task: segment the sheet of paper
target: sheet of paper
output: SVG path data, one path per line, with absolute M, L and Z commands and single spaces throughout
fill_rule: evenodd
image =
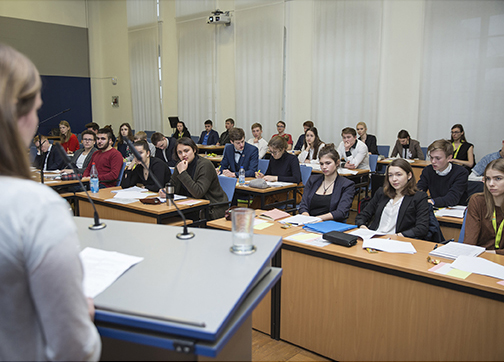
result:
M 433 272 L 435 272 L 442 267 L 447 264 L 449 265 L 449 264 L 444 262 L 440 262 L 439 264 L 432 267 L 433 268 L 428 269 L 428 271 Z
M 174 201 L 183 200 L 181 199 L 185 199 L 188 197 L 186 196 L 174 194 Z M 158 199 L 162 202 L 166 202 L 166 198 L 164 198 L 158 197 Z
M 468 256 L 477 256 L 484 252 L 485 248 L 478 246 L 461 243 L 455 242 L 450 242 L 445 245 L 443 245 L 431 251 L 429 255 L 433 256 L 446 258 L 451 259 L 455 259 L 461 255 Z
M 469 275 L 473 274 L 471 272 L 463 271 L 458 269 L 454 269 L 452 268 L 446 275 L 459 278 L 462 279 L 466 279 Z
M 383 251 L 393 253 L 402 253 L 413 254 L 417 252 L 413 245 L 409 242 L 404 242 L 396 240 L 384 239 L 364 239 L 363 244 L 363 248 L 369 248 Z
M 353 235 L 359 237 L 363 239 L 369 239 L 377 235 L 381 236 L 386 234 L 375 232 L 377 231 L 366 229 L 357 229 L 350 232 L 348 232 L 348 234 Z
M 436 216 L 440 217 L 445 216 L 458 218 L 463 219 L 465 210 L 465 207 L 455 207 L 453 208 L 445 208 L 441 209 L 436 212 Z
M 300 233 L 295 234 L 284 238 L 284 239 L 292 241 L 301 242 L 313 241 L 320 238 L 320 234 L 300 232 Z
M 308 216 L 299 214 L 294 216 L 277 221 L 283 224 L 285 223 L 289 223 L 295 225 L 303 225 L 307 224 L 321 221 L 321 219 L 317 217 Z
M 111 198 L 104 201 L 109 202 L 120 204 L 128 204 L 136 202 L 138 202 L 138 199 L 134 199 L 118 198 Z
M 485 275 L 496 278 L 500 279 L 504 279 L 504 266 L 490 261 L 484 258 L 464 256 L 462 255 L 457 258 L 451 265 L 454 268 L 477 274 Z
M 110 192 L 115 193 L 119 193 L 136 192 L 144 192 L 149 191 L 145 188 L 141 188 L 137 186 L 134 186 L 132 187 L 119 190 L 114 190 Z
M 498 282 L 496 283 L 504 286 L 504 280 L 502 280 Z
M 356 171 L 344 168 L 339 168 L 338 170 L 338 174 L 345 175 L 355 175 L 359 172 L 357 171 Z
M 181 201 L 176 204 L 180 205 L 194 205 L 199 203 L 203 201 L 200 200 L 184 200 L 186 201 Z
M 280 187 L 294 185 L 294 183 L 285 182 L 281 182 L 277 181 L 278 182 L 274 182 L 266 181 L 267 185 L 271 187 Z
M 471 273 L 469 272 L 453 268 L 451 264 L 443 262 L 442 262 L 428 270 L 439 274 L 446 275 L 459 278 L 462 279 L 466 279 Z
M 145 192 L 131 191 L 127 191 L 125 192 L 119 192 L 113 197 L 116 199 L 142 199 L 150 196 L 157 195 L 157 193 L 151 192 Z
M 262 230 L 273 225 L 273 223 L 268 222 L 264 222 L 259 224 L 258 224 L 254 226 L 254 229 L 257 230 Z
M 264 219 L 259 218 L 255 217 L 257 218 L 254 218 L 254 226 L 264 223 L 266 223 L 269 221 Z
M 81 251 L 80 256 L 83 265 L 84 273 L 84 294 L 88 297 L 94 298 L 102 292 L 108 287 L 132 266 L 142 261 L 144 257 L 137 257 L 116 252 L 106 251 L 88 247 Z

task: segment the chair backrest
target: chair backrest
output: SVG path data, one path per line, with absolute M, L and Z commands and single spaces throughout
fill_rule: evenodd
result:
M 300 165 L 300 168 L 302 180 L 303 185 L 306 185 L 310 177 L 312 172 L 312 168 L 304 165 Z
M 191 135 L 191 139 L 197 144 L 199 140 L 199 136 Z
M 82 133 L 80 133 L 76 136 L 78 137 L 78 142 L 81 143 L 82 143 Z
M 221 175 L 218 175 L 219 182 L 222 188 L 226 194 L 228 198 L 228 200 L 230 203 L 233 199 L 236 186 L 237 179 L 233 177 L 229 177 Z
M 387 158 L 389 155 L 390 146 L 388 145 L 377 145 L 378 153 L 381 155 L 385 156 Z
M 119 176 L 118 181 L 116 186 L 120 186 L 121 184 L 121 183 L 123 176 L 126 165 L 126 162 L 123 161 L 123 162 Z
M 372 154 L 373 155 L 369 155 L 369 164 L 371 172 L 376 172 L 378 157 L 378 155 Z
M 458 241 L 459 243 L 463 243 L 464 242 L 465 232 L 465 224 L 466 222 L 467 208 L 464 213 L 464 216 L 462 225 L 459 236 Z
M 154 131 L 149 131 L 146 130 L 144 131 L 147 135 L 147 137 L 150 141 L 151 136 L 156 132 Z
M 258 162 L 258 170 L 262 171 L 260 172 L 264 174 L 268 168 L 269 164 L 269 159 L 259 159 Z
M 427 151 L 428 147 L 421 147 L 421 149 L 424 155 L 424 158 L 427 159 Z

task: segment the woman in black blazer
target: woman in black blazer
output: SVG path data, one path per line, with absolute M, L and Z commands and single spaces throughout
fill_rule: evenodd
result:
M 427 235 L 429 226 L 429 206 L 427 196 L 425 192 L 417 190 L 415 179 L 411 165 L 403 159 L 395 159 L 387 168 L 386 176 L 383 188 L 379 189 L 365 209 L 356 217 L 355 222 L 360 228 L 367 228 L 381 232 L 388 234 L 395 234 L 406 237 L 422 239 Z
M 340 157 L 332 143 L 325 146 L 320 150 L 319 155 L 320 164 L 323 175 L 317 174 L 310 177 L 304 188 L 302 200 L 300 204 L 299 213 L 305 215 L 316 216 L 324 220 L 346 221 L 355 192 L 354 183 L 346 178 L 338 175 L 337 169 L 340 163 Z
M 177 131 L 172 134 L 172 137 L 176 139 L 179 139 L 184 137 L 191 138 L 191 137 L 190 133 L 185 125 L 185 123 L 181 121 L 180 120 L 177 124 Z

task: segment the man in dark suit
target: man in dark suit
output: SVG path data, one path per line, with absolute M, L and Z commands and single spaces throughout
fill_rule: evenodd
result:
M 33 166 L 39 169 L 44 169 L 44 171 L 51 170 L 59 170 L 64 168 L 65 164 L 64 160 L 59 156 L 59 154 L 52 144 L 50 144 L 46 136 L 41 136 L 42 143 L 39 146 L 39 139 L 37 135 L 34 139 L 35 146 L 37 147 L 37 155 L 33 163 Z M 42 154 L 39 153 L 41 148 Z
M 245 135 L 243 129 L 239 128 L 233 128 L 229 131 L 229 135 L 231 144 L 226 145 L 223 154 L 223 158 L 221 162 L 220 168 L 224 176 L 233 177 L 238 177 L 240 168 L 243 166 L 246 177 L 254 177 L 258 167 L 258 148 L 245 142 Z
M 219 135 L 216 131 L 212 129 L 213 125 L 212 120 L 208 120 L 204 122 L 205 127 L 205 131 L 202 132 L 200 137 L 198 141 L 198 144 L 207 145 L 216 145 L 219 140 Z
M 167 163 L 169 167 L 174 167 L 177 162 L 174 158 L 173 151 L 175 147 L 176 141 L 173 137 L 165 137 L 162 133 L 157 132 L 151 135 L 151 142 L 156 148 L 155 157 L 160 159 Z

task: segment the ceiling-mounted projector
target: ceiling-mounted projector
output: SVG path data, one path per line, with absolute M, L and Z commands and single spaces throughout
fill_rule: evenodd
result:
M 225 24 L 229 26 L 231 22 L 231 19 L 229 15 L 229 11 L 223 12 L 218 9 L 215 11 L 211 13 L 214 15 L 209 16 L 207 20 L 207 24 Z

